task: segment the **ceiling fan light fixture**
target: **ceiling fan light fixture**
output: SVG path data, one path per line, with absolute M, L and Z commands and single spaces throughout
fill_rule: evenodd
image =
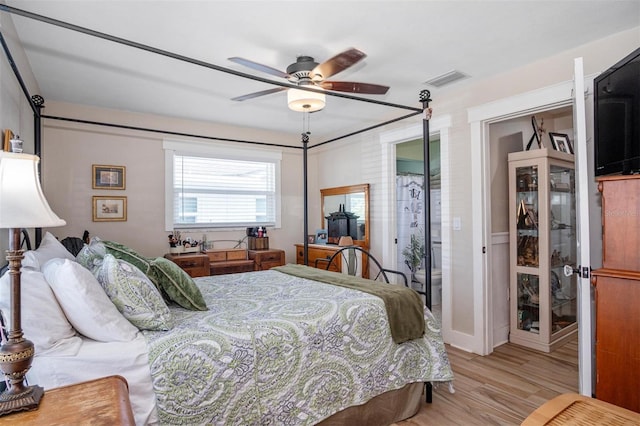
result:
M 322 93 L 296 89 L 288 89 L 287 97 L 288 101 L 288 106 L 291 110 L 299 112 L 311 112 L 318 111 L 324 108 L 326 104 L 326 95 Z

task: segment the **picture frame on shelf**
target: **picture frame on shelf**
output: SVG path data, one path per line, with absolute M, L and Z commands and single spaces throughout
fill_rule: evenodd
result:
M 126 166 L 98 165 L 94 164 L 92 167 L 92 189 L 124 190 L 126 186 Z
M 307 237 L 307 243 L 309 244 L 313 244 L 315 243 L 316 235 L 314 234 L 309 234 Z
M 549 132 L 549 135 L 553 148 L 558 151 L 570 154 L 574 154 L 572 146 L 570 142 L 568 134 Z
M 10 141 L 14 136 L 13 132 L 9 129 L 4 130 L 4 137 L 2 146 L 2 150 L 6 151 L 7 152 L 11 152 L 11 148 Z
M 116 221 L 127 221 L 127 196 L 92 196 L 93 214 L 93 222 Z
M 328 233 L 326 229 L 317 229 L 316 231 L 315 240 L 315 244 L 327 244 L 328 238 Z

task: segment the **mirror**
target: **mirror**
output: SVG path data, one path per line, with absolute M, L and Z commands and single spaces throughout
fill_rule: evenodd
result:
M 321 227 L 327 230 L 327 222 L 326 217 L 334 213 L 342 211 L 355 215 L 356 227 L 356 231 L 352 233 L 354 243 L 367 249 L 369 248 L 369 184 L 360 184 L 333 188 L 321 189 Z

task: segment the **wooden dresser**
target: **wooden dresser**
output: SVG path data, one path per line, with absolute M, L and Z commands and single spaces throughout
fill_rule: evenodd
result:
M 167 253 L 164 257 L 174 262 L 175 263 L 192 277 L 198 277 L 210 275 L 209 257 L 205 254 L 200 253 L 176 254 Z
M 275 249 L 266 249 L 262 250 L 248 250 L 248 257 L 253 260 L 254 264 L 254 270 L 258 271 L 261 270 L 267 270 L 271 268 L 276 266 L 280 266 L 285 264 L 285 253 L 283 250 Z
M 205 252 L 209 259 L 210 275 L 218 275 L 245 272 L 249 272 L 254 270 L 254 260 L 248 259 L 247 250 L 245 249 L 210 249 Z
M 103 378 L 66 386 L 45 391 L 37 410 L 18 412 L 0 417 L 0 425 L 45 425 L 49 426 L 76 425 L 135 425 L 129 398 L 127 381 L 122 376 L 110 376 Z
M 640 174 L 631 176 L 610 176 L 598 178 L 598 188 L 602 195 L 603 255 L 603 268 L 592 271 L 592 282 L 595 286 L 596 334 L 596 398 L 636 412 L 640 412 L 640 204 Z
M 308 266 L 315 267 L 316 265 L 316 259 L 324 259 L 329 260 L 334 253 L 342 247 L 334 245 L 308 244 Z M 296 264 L 304 264 L 304 244 L 295 244 L 296 256 Z M 330 269 L 331 271 L 341 272 L 341 262 L 333 262 Z M 327 264 L 326 262 L 318 262 L 318 268 L 325 269 Z

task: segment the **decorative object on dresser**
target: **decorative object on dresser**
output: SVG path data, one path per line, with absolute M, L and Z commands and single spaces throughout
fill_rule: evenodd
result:
M 254 271 L 254 261 L 248 258 L 247 249 L 231 248 L 233 249 L 207 249 L 205 252 L 209 259 L 210 271 L 210 275 L 216 275 Z
M 261 270 L 266 270 L 276 266 L 280 266 L 285 264 L 285 253 L 283 250 L 275 249 L 268 249 L 264 250 L 248 250 L 248 255 L 249 259 L 253 260 L 254 264 L 254 270 L 258 271 Z
M 351 212 L 345 210 L 345 206 L 342 204 L 337 212 L 333 212 L 326 216 L 327 224 L 328 224 L 327 241 L 332 244 L 338 244 L 339 240 L 341 236 L 349 236 L 357 240 L 357 222 L 358 216 Z M 316 238 L 316 242 L 318 242 L 318 238 Z
M 596 373 L 595 394 L 596 398 L 636 412 L 640 412 L 640 394 L 638 390 L 640 377 L 640 255 L 640 175 L 601 176 L 597 180 L 602 199 L 603 267 L 592 272 L 592 282 L 595 288 L 595 363 Z
M 47 390 L 41 405 L 37 411 L 16 413 L 0 418 L 0 425 L 25 425 L 46 424 L 51 426 L 79 424 L 105 424 L 127 426 L 135 425 L 133 414 L 129 398 L 128 385 L 125 379 L 120 376 L 110 376 L 94 380 Z
M 267 231 L 266 227 L 258 226 L 260 227 L 251 227 L 247 228 L 247 248 L 250 250 L 262 250 L 269 249 L 269 239 L 267 236 Z
M 209 255 L 202 253 L 191 253 L 181 254 L 167 253 L 164 257 L 174 262 L 175 263 L 192 277 L 210 276 L 210 268 Z
M 35 353 L 33 343 L 24 338 L 21 323 L 21 266 L 24 252 L 20 247 L 20 238 L 21 228 L 64 226 L 66 222 L 58 217 L 49 206 L 40 185 L 38 169 L 39 157 L 32 155 L 17 153 L 0 152 L 0 228 L 9 229 L 9 248 L 7 255 L 11 284 L 10 309 L 10 327 L 7 338 L 0 348 L 0 366 L 9 384 L 9 388 L 0 395 L 0 415 L 16 411 L 32 410 L 37 408 L 43 393 L 43 388 L 37 385 L 25 386 L 24 378 L 31 365 Z
M 510 290 L 510 326 L 509 341 L 548 353 L 577 334 L 577 280 L 574 275 L 566 276 L 562 272 L 565 264 L 575 267 L 577 254 L 576 235 L 576 216 L 575 177 L 573 155 L 548 148 L 509 153 L 509 170 Z

